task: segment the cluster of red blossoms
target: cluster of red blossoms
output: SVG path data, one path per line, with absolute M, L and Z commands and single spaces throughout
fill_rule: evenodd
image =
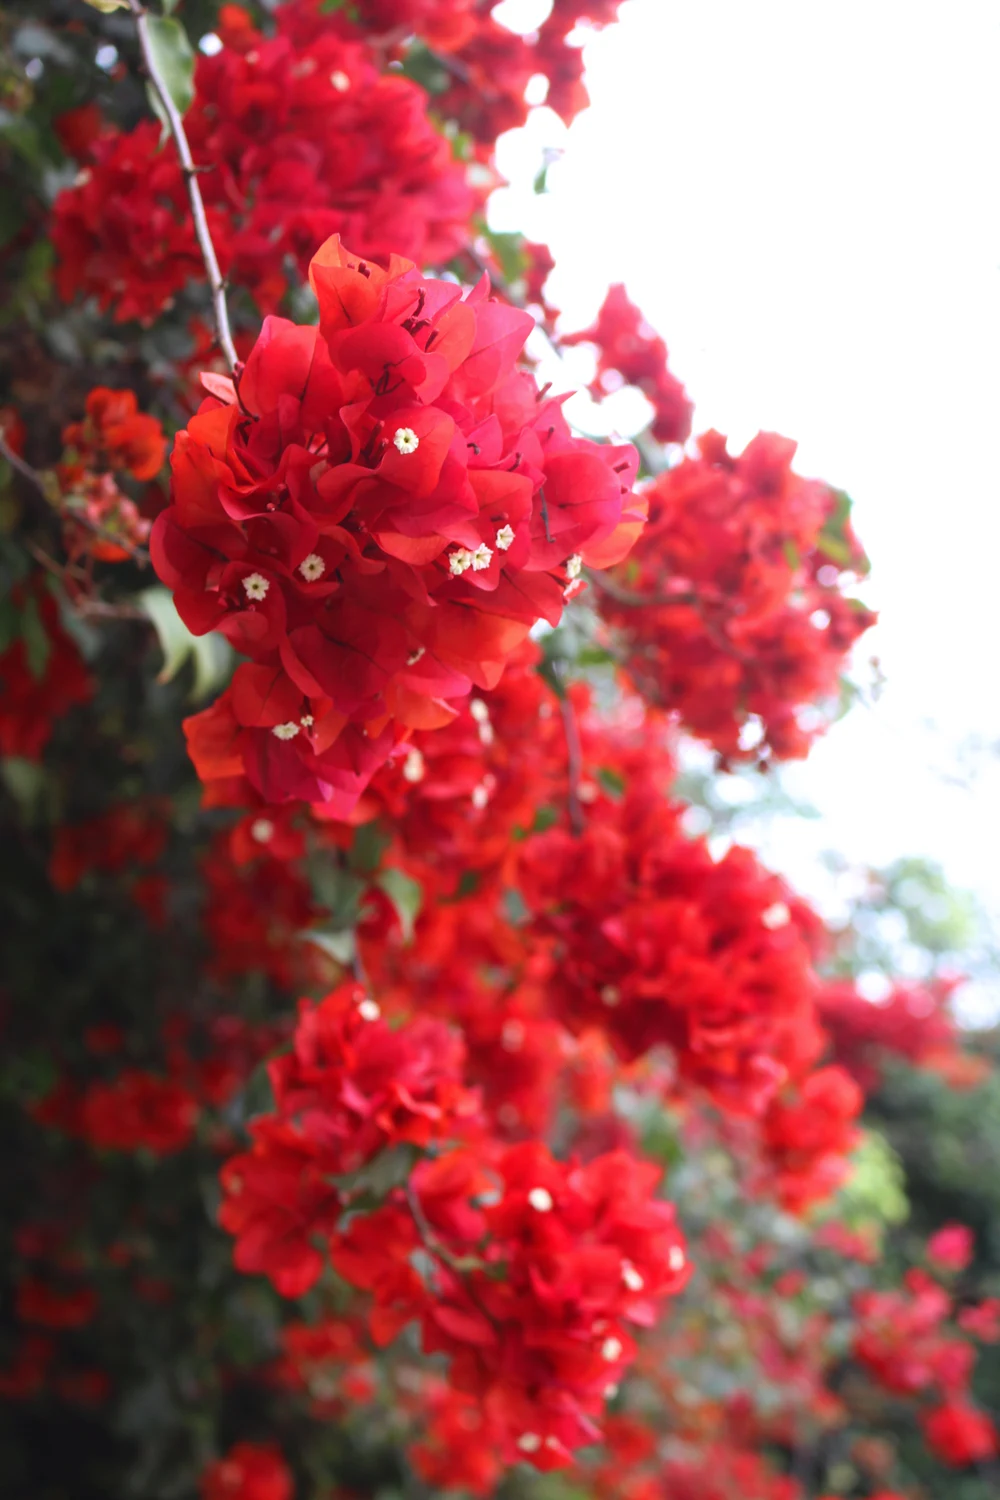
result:
M 207 169 L 199 178 L 214 244 L 223 272 L 249 290 L 262 311 L 276 308 L 294 273 L 303 274 L 316 244 L 339 232 L 366 257 L 384 261 L 397 250 L 423 263 L 445 263 L 463 247 L 479 197 L 467 183 L 464 168 L 427 116 L 427 96 L 417 84 L 396 73 L 383 74 L 349 23 L 314 0 L 296 0 L 277 9 L 274 36 L 263 35 L 239 6 L 224 6 L 220 16 L 221 51 L 197 59 L 194 101 L 184 120 L 195 161 Z M 179 162 L 171 141 L 160 148 L 158 123 L 146 119 L 128 134 L 108 130 L 94 141 L 77 183 L 61 192 L 53 208 L 52 238 L 58 254 L 57 287 L 64 300 L 81 293 L 96 296 L 103 309 L 115 305 L 117 319 L 153 320 L 192 281 L 204 278 Z
M 604 566 L 625 554 L 642 524 L 642 503 L 630 493 L 637 462 L 635 450 L 574 439 L 556 401 L 544 401 L 532 376 L 515 365 L 533 321 L 530 316 L 488 298 L 485 281 L 464 299 L 457 285 L 423 278 L 409 262 L 393 259 L 387 272 L 347 252 L 335 236 L 313 259 L 310 273 L 321 311 L 318 329 L 269 318 L 247 362 L 233 380 L 206 376 L 213 393 L 178 438 L 172 456 L 172 505 L 158 517 L 150 540 L 154 564 L 193 633 L 219 630 L 253 661 L 240 667 L 223 698 L 186 724 L 193 762 L 216 802 L 296 800 L 325 804 L 331 816 L 348 815 L 373 774 L 410 731 L 447 724 L 473 687 L 496 683 L 509 656 L 540 617 L 554 625 L 582 565 Z
M 690 436 L 693 407 L 683 386 L 667 368 L 668 352 L 665 342 L 644 319 L 641 312 L 629 299 L 623 285 L 617 284 L 610 288 L 593 326 L 583 331 L 560 335 L 560 343 L 570 346 L 589 342 L 597 346 L 599 356 L 596 377 L 590 388 L 596 399 L 608 394 L 624 383 L 639 388 L 655 409 L 650 431 L 656 441 L 664 444 L 684 442 Z
M 838 699 L 841 668 L 852 645 L 876 617 L 845 589 L 868 569 L 866 559 L 850 527 L 847 498 L 820 481 L 803 480 L 791 468 L 796 444 L 771 434 L 759 434 L 738 457 L 729 455 L 724 438 L 711 432 L 698 439 L 698 455 L 661 474 L 647 493 L 649 519 L 643 535 L 602 596 L 601 612 L 624 638 L 629 673 L 642 694 L 675 714 L 689 732 L 708 741 L 725 760 L 802 757 L 825 722 L 822 706 Z
M 164 465 L 168 443 L 158 418 L 138 412 L 136 395 L 132 391 L 96 387 L 87 395 L 84 420 L 65 426 L 62 436 L 66 449 L 56 471 L 61 493 L 59 506 L 65 518 L 65 543 L 71 563 L 85 555 L 97 561 L 114 562 L 124 561 L 147 539 L 151 524 L 119 486 L 114 474 L 126 475 L 139 482 L 154 479 Z
M 859 1324 L 853 1354 L 877 1386 L 891 1395 L 929 1397 L 935 1402 L 920 1414 L 927 1445 L 946 1463 L 959 1468 L 996 1457 L 1000 1451 L 1000 1437 L 988 1415 L 974 1404 L 969 1389 L 976 1356 L 975 1346 L 945 1325 L 953 1310 L 951 1294 L 923 1270 L 913 1269 L 906 1274 L 901 1290 L 871 1291 L 857 1295 L 854 1311 Z M 991 1308 L 975 1309 L 971 1326 L 967 1314 L 960 1315 L 960 1325 L 981 1337 L 980 1324 L 988 1337 L 996 1318 Z M 953 1268 L 960 1269 L 971 1249 L 971 1234 L 961 1226 L 952 1226 L 961 1232 L 963 1254 L 952 1260 Z M 940 1257 L 941 1243 L 928 1245 L 928 1258 Z
M 424 1351 L 447 1353 L 453 1389 L 482 1401 L 508 1461 L 525 1457 L 544 1469 L 565 1463 L 571 1451 L 599 1435 L 595 1423 L 611 1387 L 636 1354 L 628 1326 L 651 1326 L 658 1301 L 680 1289 L 688 1275 L 686 1253 L 670 1206 L 652 1196 L 660 1171 L 623 1153 L 603 1155 L 582 1166 L 557 1162 L 538 1142 L 502 1149 L 481 1135 L 477 1098 L 460 1083 L 465 1053 L 457 1034 L 430 1017 L 391 1030 L 364 989 L 348 982 L 315 1007 L 303 1001 L 293 1051 L 269 1064 L 277 1111 L 252 1123 L 253 1147 L 225 1164 L 221 1221 L 236 1237 L 236 1264 L 245 1271 L 263 1271 L 284 1295 L 301 1295 L 323 1272 L 322 1240 L 338 1275 L 371 1296 L 370 1331 L 378 1344 L 388 1343 L 411 1320 L 420 1322 Z M 409 1148 L 405 1185 L 372 1202 L 369 1169 L 380 1153 Z M 425 1278 L 415 1269 L 418 1250 L 431 1262 Z

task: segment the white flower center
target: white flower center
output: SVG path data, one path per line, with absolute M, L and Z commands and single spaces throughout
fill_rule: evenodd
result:
M 310 714 L 306 714 L 301 717 L 300 722 L 301 726 L 305 728 L 310 728 L 314 723 L 314 716 Z
M 567 559 L 566 564 L 566 569 L 567 575 L 570 580 L 575 580 L 581 575 L 583 560 L 581 554 L 574 554 Z
M 671 1271 L 677 1272 L 683 1268 L 685 1264 L 685 1255 L 683 1250 L 679 1245 L 672 1246 L 668 1254 L 668 1266 Z
M 487 806 L 489 799 L 489 788 L 484 784 L 480 783 L 472 789 L 471 799 L 473 806 L 476 810 L 482 810 Z
M 644 1279 L 631 1262 L 625 1261 L 622 1265 L 622 1279 L 629 1291 L 638 1292 L 644 1288 Z
M 502 1044 L 505 1049 L 512 1052 L 520 1049 L 524 1038 L 525 1030 L 523 1023 L 516 1019 L 509 1019 L 504 1024 L 501 1035 Z
M 498 550 L 504 551 L 508 550 L 515 538 L 515 534 L 513 528 L 508 524 L 506 524 L 496 532 L 495 545 Z
M 617 1337 L 611 1336 L 604 1340 L 601 1350 L 602 1357 L 605 1361 L 613 1363 L 619 1359 L 623 1352 L 623 1346 L 621 1342 Z
M 286 722 L 273 727 L 271 732 L 278 739 L 284 741 L 288 741 L 296 737 L 300 731 L 300 725 L 294 722 Z
M 257 842 L 266 843 L 272 839 L 275 830 L 273 822 L 266 818 L 257 818 L 251 826 L 251 835 Z
M 484 543 L 480 543 L 472 554 L 472 566 L 475 571 L 482 571 L 489 567 L 493 554 L 491 549 Z
M 764 911 L 761 918 L 763 925 L 770 930 L 775 930 L 789 923 L 791 919 L 791 914 L 786 902 L 777 902 Z
M 396 430 L 393 438 L 393 442 L 399 453 L 403 455 L 409 455 L 416 451 L 419 446 L 419 437 L 412 428 L 402 427 Z
M 270 586 L 270 581 L 257 571 L 244 577 L 242 581 L 244 589 L 249 600 L 257 602 L 262 601 L 268 593 Z
M 459 576 L 474 565 L 473 553 L 468 548 L 459 548 L 450 554 L 448 559 L 450 571 L 453 576 Z
M 335 70 L 330 76 L 330 83 L 338 92 L 346 92 L 350 87 L 350 80 L 347 74 L 340 70 Z
M 381 1011 L 377 1002 L 370 998 L 366 998 L 359 1003 L 358 1010 L 359 1014 L 363 1020 L 371 1022 L 376 1020 L 381 1016 Z
M 419 748 L 413 746 L 409 751 L 404 762 L 402 772 L 404 779 L 410 783 L 419 783 L 425 775 L 425 763 L 423 755 Z
M 535 1453 L 540 1449 L 542 1441 L 538 1434 L 528 1432 L 523 1434 L 518 1438 L 517 1443 L 518 1448 L 523 1452 L 528 1453 Z
M 418 663 L 426 653 L 426 647 L 420 645 L 407 657 L 407 665 L 412 666 Z
M 618 987 L 611 984 L 607 984 L 600 989 L 600 997 L 603 1004 L 610 1008 L 614 1008 L 620 1003 L 621 995 Z
M 540 1213 L 547 1213 L 553 1209 L 554 1201 L 548 1190 L 543 1187 L 535 1187 L 527 1195 L 529 1205 L 536 1211 Z
M 305 580 L 310 582 L 318 580 L 325 572 L 326 566 L 322 557 L 316 553 L 311 553 L 298 565 L 298 570 Z

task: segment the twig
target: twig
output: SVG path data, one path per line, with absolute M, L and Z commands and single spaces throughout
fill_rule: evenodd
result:
M 231 371 L 235 370 L 238 359 L 230 327 L 224 282 L 212 240 L 198 178 L 198 169 L 194 162 L 182 119 L 156 63 L 148 26 L 148 15 L 140 0 L 129 0 L 129 7 L 135 19 L 141 50 L 150 81 L 161 103 L 175 143 L 190 202 L 196 235 L 210 285 L 218 342 Z
M 35 469 L 10 447 L 6 439 L 0 430 L 0 455 L 14 470 L 35 487 L 48 503 L 48 495 L 43 476 L 41 472 Z
M 567 774 L 568 780 L 567 803 L 571 832 L 578 838 L 584 833 L 586 824 L 580 793 L 580 783 L 582 771 L 582 750 L 575 712 L 568 694 L 564 693 L 559 698 L 560 710 L 563 721 L 567 748 Z
M 643 594 L 624 587 L 605 574 L 588 569 L 583 573 L 588 582 L 617 602 L 627 606 L 639 608 L 643 607 L 698 606 L 699 602 L 698 596 L 692 591 Z

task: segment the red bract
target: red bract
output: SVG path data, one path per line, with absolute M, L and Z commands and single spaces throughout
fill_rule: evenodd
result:
M 557 402 L 542 401 L 533 378 L 514 367 L 532 322 L 528 315 L 487 298 L 485 282 L 463 300 L 457 286 L 423 279 L 409 263 L 394 258 L 387 273 L 350 255 L 335 237 L 313 259 L 311 275 L 321 310 L 318 330 L 270 318 L 236 384 L 212 376 L 210 397 L 177 440 L 173 456 L 173 505 L 157 518 L 151 541 L 154 562 L 191 631 L 221 630 L 252 661 L 241 666 L 223 699 L 187 724 L 191 754 L 203 781 L 224 783 L 236 797 L 247 780 L 267 803 L 301 800 L 324 804 L 330 816 L 346 816 L 395 745 L 413 730 L 446 725 L 472 686 L 493 687 L 510 655 L 539 617 L 557 623 L 567 585 L 584 561 L 599 567 L 622 556 L 642 525 L 642 509 L 629 493 L 636 465 L 635 451 L 572 438 Z
M 831 1039 L 836 1059 L 866 1092 L 876 1089 L 882 1080 L 884 1059 L 897 1055 L 917 1067 L 947 1069 L 950 1060 L 958 1056 L 958 1029 L 950 1009 L 950 998 L 956 982 L 937 978 L 921 983 L 896 983 L 885 999 L 875 1003 L 864 998 L 851 981 L 833 981 L 822 986 L 817 999 L 823 1024 Z
M 974 1253 L 974 1232 L 966 1226 L 954 1222 L 944 1226 L 929 1238 L 927 1245 L 927 1257 L 936 1265 L 950 1271 L 963 1271 L 971 1263 Z
M 610 288 L 593 326 L 580 332 L 560 335 L 560 342 L 566 345 L 589 343 L 597 345 L 599 355 L 597 376 L 591 387 L 592 394 L 598 398 L 609 393 L 621 382 L 638 387 L 654 407 L 652 435 L 660 443 L 683 443 L 690 434 L 693 408 L 682 385 L 667 369 L 668 350 L 664 342 L 644 319 L 642 313 L 629 299 L 622 284 Z
M 520 867 L 521 887 L 538 933 L 554 939 L 550 999 L 560 1019 L 573 1030 L 595 1025 L 607 1032 L 620 1056 L 632 1060 L 660 1044 L 672 1048 L 682 1077 L 709 1088 L 730 1109 L 759 1111 L 793 1064 L 812 1058 L 820 1048 L 812 1004 L 813 977 L 809 953 L 784 884 L 762 869 L 749 850 L 735 848 L 716 863 L 703 842 L 686 839 L 677 827 L 681 808 L 663 800 L 649 782 L 633 776 L 621 801 L 598 795 L 588 806 L 586 827 L 579 838 L 555 827 L 525 843 Z
M 106 1150 L 129 1151 L 144 1148 L 158 1155 L 165 1155 L 181 1150 L 191 1142 L 198 1115 L 198 1105 L 187 1090 L 177 1082 L 130 1068 L 109 1084 L 92 1084 L 82 1100 L 81 1133 L 93 1146 Z
M 293 1477 L 281 1452 L 274 1444 L 236 1443 L 221 1459 L 209 1465 L 202 1474 L 199 1485 L 201 1500 L 293 1500 Z
M 268 1067 L 278 1111 L 286 1118 L 299 1120 L 303 1136 L 323 1148 L 337 1172 L 354 1171 L 382 1149 L 406 1142 L 421 1147 L 437 1140 L 454 1138 L 476 1121 L 477 1100 L 461 1083 L 464 1047 L 458 1034 L 431 1018 L 421 1017 L 394 1031 L 381 1019 L 378 1006 L 359 985 L 348 982 L 316 1005 L 301 1001 L 293 1051 L 274 1060 Z
M 778 1195 L 786 1207 L 797 1212 L 832 1193 L 850 1173 L 847 1158 L 859 1139 L 856 1123 L 864 1102 L 859 1087 L 841 1067 L 832 1066 L 816 1070 L 772 1101 L 762 1123 L 762 1140 L 775 1175 Z
M 166 456 L 167 442 L 160 423 L 155 417 L 138 412 L 137 398 L 131 390 L 114 390 L 98 386 L 90 392 L 86 400 L 86 416 L 82 422 L 72 423 L 63 429 L 63 441 L 73 452 L 73 461 L 85 467 L 108 468 L 127 471 L 138 480 L 153 479 L 162 467 Z
M 222 1226 L 237 1238 L 233 1258 L 239 1271 L 267 1274 L 280 1294 L 291 1297 L 300 1296 L 319 1280 L 324 1262 L 313 1237 L 334 1232 L 341 1210 L 341 1198 L 329 1180 L 331 1164 L 327 1153 L 283 1121 L 265 1117 L 251 1124 L 252 1149 L 228 1160 L 221 1173 L 224 1198 L 219 1217 Z
M 647 493 L 651 517 L 641 540 L 600 601 L 602 614 L 623 634 L 629 672 L 644 696 L 675 714 L 688 730 L 711 743 L 726 760 L 803 757 L 828 717 L 824 710 L 838 697 L 841 673 L 853 644 L 876 617 L 848 592 L 867 569 L 867 561 L 850 528 L 848 498 L 819 481 L 801 479 L 791 468 L 796 445 L 772 434 L 760 434 L 735 458 L 717 433 L 699 438 L 700 454 L 661 474 Z
M 0 754 L 38 762 L 50 738 L 55 722 L 76 705 L 90 700 L 94 686 L 73 640 L 62 627 L 56 602 L 43 583 L 37 583 L 30 587 L 14 589 L 13 604 L 20 613 L 20 633 L 0 656 Z
M 364 45 L 349 39 L 350 25 L 305 0 L 280 7 L 274 37 L 257 32 L 237 7 L 227 6 L 218 32 L 227 44 L 215 56 L 198 56 L 193 103 L 184 120 L 195 161 L 210 168 L 199 180 L 222 270 L 250 290 L 262 311 L 275 309 L 288 285 L 287 262 L 292 259 L 303 275 L 317 242 L 340 232 L 367 258 L 386 261 L 397 250 L 425 263 L 444 263 L 461 249 L 478 202 L 448 141 L 427 119 L 427 95 L 416 83 L 398 74 L 380 74 Z M 55 200 L 53 237 L 60 259 L 56 285 L 65 300 L 80 292 L 96 294 L 104 309 L 114 304 L 116 319 L 152 319 L 191 281 L 204 278 L 173 141 L 158 146 L 159 124 L 146 120 L 130 133 L 95 142 L 91 166 Z M 308 21 L 309 40 L 296 28 L 300 17 Z
M 959 1468 L 995 1458 L 998 1452 L 998 1434 L 990 1418 L 965 1400 L 949 1401 L 927 1413 L 922 1422 L 925 1437 L 932 1450 L 947 1464 Z

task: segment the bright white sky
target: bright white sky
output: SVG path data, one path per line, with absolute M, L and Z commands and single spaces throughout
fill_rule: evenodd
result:
M 669 344 L 672 367 L 696 402 L 695 431 L 714 425 L 741 443 L 762 427 L 799 439 L 798 468 L 848 489 L 874 570 L 865 597 L 883 613 L 863 656 L 877 653 L 888 682 L 877 707 L 856 709 L 787 780 L 789 789 L 821 809 L 823 822 L 780 825 L 765 836 L 766 856 L 807 889 L 817 889 L 816 853 L 832 846 L 858 861 L 884 863 L 901 854 L 930 855 L 1000 912 L 1000 684 L 997 580 L 1000 544 L 1000 7 L 988 0 L 945 5 L 897 0 L 840 0 L 828 6 L 781 0 L 624 0 L 620 22 L 588 41 L 585 55 L 592 106 L 567 132 L 550 111 L 537 110 L 528 128 L 501 141 L 501 166 L 513 187 L 494 198 L 492 221 L 550 243 L 558 264 L 548 288 L 569 329 L 589 324 L 609 282 L 620 280 Z M 564 149 L 542 198 L 530 186 L 545 145 Z M 508 21 L 549 9 L 543 0 L 507 0 Z M 961 745 L 977 739 L 998 747 L 959 767 Z

